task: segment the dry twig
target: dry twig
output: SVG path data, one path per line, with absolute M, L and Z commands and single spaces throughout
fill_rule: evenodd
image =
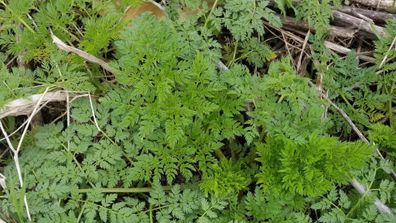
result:
M 6 180 L 5 182 L 6 178 L 3 174 L 0 173 L 0 186 L 4 189 L 6 189 Z
M 299 54 L 299 58 L 297 64 L 297 72 L 301 71 L 300 70 L 300 66 L 301 66 L 302 59 L 306 46 L 307 45 L 310 34 L 310 33 L 309 29 L 304 40 L 300 55 Z
M 55 43 L 58 47 L 59 49 L 76 54 L 86 60 L 93 63 L 97 64 L 107 71 L 114 74 L 116 71 L 116 70 L 103 60 L 96 57 L 86 52 L 72 46 L 70 46 L 65 43 L 56 36 L 51 32 L 51 36 L 54 44 Z
M 305 22 L 301 21 L 297 21 L 296 19 L 291 17 L 285 16 L 286 17 L 282 17 L 282 21 L 283 27 L 287 29 L 287 27 L 294 27 L 298 29 L 299 30 L 305 30 L 303 31 L 309 30 L 314 32 L 316 30 L 311 27 Z M 354 38 L 357 31 L 352 29 L 342 27 L 334 26 L 330 26 L 329 29 L 329 35 L 335 37 L 350 38 Z
M 91 94 L 88 94 L 89 101 L 92 114 L 92 115 L 94 122 L 94 123 L 96 127 L 99 132 L 103 132 L 99 126 L 99 125 L 96 118 L 95 111 L 92 100 Z
M 351 50 L 351 49 L 344 47 L 335 43 L 329 41 L 325 41 L 324 44 L 328 49 L 332 49 L 331 50 L 341 54 L 347 54 L 352 51 Z M 375 59 L 372 57 L 360 54 L 357 54 L 357 57 L 362 60 L 367 62 L 374 63 L 375 63 Z
M 324 45 L 329 49 L 335 52 L 342 54 L 346 54 L 350 52 L 352 50 L 332 42 L 328 41 L 324 41 Z M 286 36 L 285 35 L 290 37 L 297 42 L 304 44 L 305 41 L 303 39 L 296 35 L 291 32 L 271 26 L 271 29 L 272 28 L 282 33 L 283 36 Z M 367 62 L 374 63 L 375 61 L 375 59 L 369 56 L 360 54 L 357 54 L 357 57 L 362 60 Z M 270 25 L 271 24 L 267 23 L 265 24 L 270 26 Z M 280 38 L 278 39 L 282 40 L 284 39 Z
M 339 11 L 333 10 L 333 15 L 334 19 L 352 26 L 358 29 L 358 30 L 362 30 L 368 33 L 372 33 L 373 34 L 382 36 L 386 34 L 383 28 L 367 21 L 363 19 L 354 17 L 355 16 L 353 16 Z
M 393 215 L 391 209 L 380 200 L 377 198 L 375 198 L 374 204 L 379 211 L 380 213 L 384 213 Z M 365 188 L 357 179 L 353 179 L 351 183 L 354 188 L 363 196 L 368 196 L 371 194 L 368 190 L 367 192 Z
M 354 7 L 347 6 L 343 6 L 339 11 L 353 15 L 353 14 L 358 13 L 370 18 L 371 19 L 376 22 L 384 22 L 389 19 L 396 19 L 396 15 L 391 13 L 381 11 L 377 11 L 365 9 Z
M 394 0 L 349 0 L 352 2 L 358 3 L 362 5 L 378 9 L 384 10 L 390 12 L 396 12 L 396 4 Z
M 384 57 L 382 61 L 381 62 L 380 66 L 379 64 L 379 69 L 382 68 L 382 67 L 385 63 L 389 54 L 392 49 L 393 48 L 394 48 L 396 41 L 396 36 L 395 36 L 391 44 Z

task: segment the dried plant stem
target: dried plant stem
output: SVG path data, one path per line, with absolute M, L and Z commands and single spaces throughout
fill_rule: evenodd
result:
M 297 72 L 301 71 L 300 70 L 302 59 L 305 49 L 307 45 L 310 34 L 310 31 L 308 30 L 305 37 L 301 51 L 301 53 L 300 53 L 297 65 Z
M 28 121 L 27 124 L 26 124 L 21 137 L 17 146 L 17 147 L 16 151 L 19 152 L 23 141 L 28 129 L 31 122 L 33 118 L 35 113 L 37 112 L 40 105 L 43 100 L 49 89 L 50 88 L 46 88 L 46 89 L 36 104 L 33 110 L 31 115 L 28 117 Z
M 68 92 L 67 91 L 66 98 L 66 107 L 67 123 L 67 128 L 69 128 L 71 120 L 70 117 L 70 96 Z M 67 145 L 67 150 L 70 151 L 70 141 L 68 138 Z
M 10 137 L 16 134 L 20 130 L 27 124 L 28 120 L 25 120 L 22 124 L 11 133 L 8 136 Z M 39 108 L 38 111 L 40 110 L 48 104 L 48 102 L 43 103 Z M 4 137 L 0 139 L 0 142 L 4 140 L 6 140 L 6 138 Z
M 347 54 L 352 51 L 351 49 L 344 47 L 333 42 L 328 41 L 324 41 L 324 45 L 329 49 L 337 53 L 343 54 Z M 291 32 L 281 29 L 271 26 L 269 23 L 265 22 L 265 24 L 278 31 L 279 32 L 281 32 L 283 37 L 286 35 L 291 38 L 297 42 L 301 44 L 304 44 L 305 40 L 296 35 Z M 376 60 L 372 57 L 360 54 L 357 54 L 357 57 L 362 60 L 367 62 L 374 63 L 375 61 Z M 286 40 L 279 37 L 277 38 L 284 41 Z M 285 42 L 285 46 L 287 47 L 289 45 Z
M 6 177 L 2 174 L 0 172 L 0 185 L 4 190 L 6 187 L 6 181 L 5 183 Z
M 92 114 L 92 115 L 94 122 L 94 123 L 96 127 L 99 132 L 103 132 L 99 126 L 99 125 L 96 118 L 95 111 L 92 100 L 91 94 L 88 94 L 89 101 Z
M 346 47 L 344 47 L 335 43 L 328 41 L 324 41 L 324 45 L 329 49 L 330 49 L 335 52 L 342 54 L 347 54 L 352 51 L 352 50 Z M 364 55 L 362 55 L 358 53 L 357 56 L 360 59 L 367 62 L 374 63 L 375 63 L 375 59 L 372 57 Z
M 2 132 L 5 137 L 11 151 L 12 151 L 13 155 L 14 162 L 16 169 L 20 185 L 20 188 L 23 188 L 23 181 L 22 174 L 20 166 L 18 152 L 13 146 L 3 125 L 1 119 L 0 122 L 0 128 Z M 27 216 L 29 221 L 31 221 L 31 217 L 27 200 L 26 193 L 25 193 L 23 198 Z
M 377 198 L 375 198 L 374 204 L 376 207 L 380 212 L 380 213 L 384 213 L 393 215 L 390 208 L 386 205 L 380 200 Z M 368 190 L 367 192 L 365 188 L 357 179 L 353 179 L 351 183 L 354 188 L 363 196 L 371 195 L 370 194 L 370 192 Z
M 17 173 L 20 185 L 20 188 L 23 188 L 23 184 L 22 171 L 20 167 L 19 158 L 19 152 L 21 148 L 23 142 L 30 124 L 34 116 L 37 112 L 45 96 L 49 89 L 50 88 L 46 88 L 46 89 L 37 102 L 32 112 L 28 118 L 24 129 L 16 149 L 14 147 L 0 119 L 0 128 L 6 140 L 9 147 L 13 154 L 13 157 L 16 168 Z M 27 216 L 30 222 L 31 221 L 31 217 L 27 200 L 26 193 L 24 196 L 24 202 L 27 215 Z
M 105 70 L 111 73 L 116 73 L 116 70 L 103 60 L 96 57 L 86 52 L 72 46 L 70 46 L 65 43 L 56 36 L 51 32 L 51 36 L 54 44 L 55 43 L 56 44 L 58 48 L 67 52 L 76 54 L 86 60 L 93 63 L 97 64 L 103 68 Z
M 308 30 L 312 32 L 315 32 L 314 28 L 309 26 L 306 22 L 300 21 L 292 17 L 284 16 L 279 15 L 282 19 L 283 28 L 287 29 L 287 27 L 292 27 L 302 31 Z M 357 31 L 349 28 L 340 27 L 331 25 L 329 28 L 329 35 L 335 37 L 350 38 L 354 38 Z
M 395 36 L 391 44 L 384 57 L 382 61 L 381 62 L 380 66 L 379 64 L 379 69 L 382 68 L 382 67 L 385 63 L 389 54 L 392 49 L 393 48 L 394 48 L 396 41 L 396 36 Z

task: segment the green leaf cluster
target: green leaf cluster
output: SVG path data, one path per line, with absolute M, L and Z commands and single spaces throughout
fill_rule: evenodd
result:
M 0 108 L 13 99 L 49 90 L 69 90 L 71 99 L 67 105 L 71 111 L 53 120 L 45 120 L 42 127 L 33 126 L 27 134 L 19 157 L 24 184 L 19 186 L 15 165 L 11 156 L 1 155 L 0 172 L 6 176 L 7 189 L 0 191 L 0 218 L 20 222 L 26 222 L 24 194 L 29 205 L 33 222 L 287 222 L 393 222 L 392 216 L 377 212 L 374 205 L 376 196 L 393 210 L 396 206 L 396 188 L 388 175 L 394 168 L 395 149 L 394 108 L 394 51 L 387 52 L 393 40 L 390 36 L 377 41 L 376 66 L 361 68 L 353 52 L 343 59 L 325 53 L 318 55 L 329 20 L 332 8 L 340 1 L 303 1 L 295 8 L 297 15 L 316 28 L 314 60 L 318 60 L 324 79 L 323 86 L 328 92 L 329 98 L 346 111 L 375 145 L 369 145 L 356 141 L 345 121 L 328 108 L 328 104 L 310 83 L 310 78 L 297 74 L 289 58 L 273 61 L 277 56 L 267 43 L 264 22 L 274 27 L 281 26 L 276 10 L 284 14 L 293 6 L 292 1 L 276 1 L 276 6 L 262 0 L 237 1 L 233 0 L 218 1 L 210 8 L 212 2 L 184 0 L 166 1 L 168 16 L 160 19 L 146 13 L 128 22 L 123 21 L 123 7 L 140 3 L 135 0 L 112 1 L 104 0 L 64 0 L 42 1 L 0 1 L 0 59 L 8 62 L 0 65 Z M 109 74 L 73 55 L 62 52 L 52 43 L 49 35 L 51 31 L 67 43 L 109 62 L 116 72 Z M 353 177 L 361 180 L 368 192 L 363 197 L 346 185 Z M 23 117 L 2 119 L 7 130 L 13 130 Z M 390 161 L 378 161 L 373 148 L 378 147 Z M 179 9 L 196 11 L 190 18 L 181 18 Z M 394 20 L 387 24 L 388 33 L 394 34 Z M 17 131 L 11 138 L 13 144 L 21 133 Z M 229 68 L 220 67 L 219 61 L 224 61 Z
M 336 138 L 328 137 L 320 137 L 312 135 L 308 138 L 307 142 L 302 144 L 284 137 L 268 137 L 265 144 L 258 144 L 256 148 L 259 156 L 257 159 L 262 165 L 258 174 L 258 181 L 268 191 L 270 187 L 273 193 L 277 193 L 277 191 L 285 191 L 294 194 L 313 197 L 322 195 L 329 191 L 335 184 L 342 183 L 347 183 L 351 179 L 350 171 L 362 168 L 366 160 L 372 154 L 373 149 L 365 144 L 361 143 L 344 143 L 338 142 Z M 347 154 L 354 154 L 352 157 Z
M 330 125 L 329 119 L 323 117 L 324 111 L 324 102 L 318 97 L 318 93 L 308 85 L 308 79 L 298 76 L 295 71 L 291 66 L 289 60 L 285 59 L 279 62 L 272 63 L 266 76 L 255 81 L 255 85 L 253 88 L 253 95 L 258 97 L 252 101 L 253 105 L 256 109 L 248 114 L 252 117 L 251 123 L 255 126 L 262 128 L 263 136 L 267 134 L 271 136 L 276 136 L 281 135 L 299 142 L 303 142 L 309 135 L 313 134 L 320 135 L 324 134 Z

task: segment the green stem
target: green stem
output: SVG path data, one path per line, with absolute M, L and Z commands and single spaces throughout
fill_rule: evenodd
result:
M 216 154 L 219 159 L 225 159 L 225 155 L 224 154 L 221 150 L 222 149 L 219 149 L 215 151 Z
M 207 212 L 213 208 L 213 204 L 211 204 L 209 208 L 204 211 L 204 212 L 200 217 L 200 218 L 204 217 L 207 213 Z
M 374 174 L 373 181 L 370 182 L 370 184 L 366 190 L 365 194 L 362 195 L 354 206 L 350 209 L 346 215 L 346 217 L 350 217 L 350 213 L 351 215 L 360 205 L 360 204 L 366 196 L 370 193 L 371 189 L 372 186 L 375 180 L 376 175 L 378 168 L 375 168 L 374 170 Z
M 228 67 L 230 67 L 234 62 L 235 64 L 236 59 L 236 55 L 238 46 L 238 41 L 236 41 L 235 44 L 233 54 L 232 60 L 229 62 Z
M 153 213 L 152 204 L 150 204 L 149 207 L 149 213 L 150 223 L 153 223 Z
M 102 193 L 148 193 L 152 191 L 154 189 L 150 187 L 142 187 L 140 188 L 98 188 L 92 189 L 94 188 L 89 188 L 79 189 L 78 192 L 81 193 L 87 193 L 95 191 L 98 191 Z M 171 186 L 163 186 L 163 190 L 166 191 L 167 191 L 171 190 Z
M 82 174 L 84 171 L 82 167 L 76 158 L 74 154 L 70 151 L 68 147 L 62 144 L 62 146 L 65 150 L 72 158 L 78 168 L 81 172 Z M 88 182 L 91 187 L 94 187 L 93 182 L 92 184 L 89 180 Z
M 142 213 L 147 213 L 147 212 L 160 210 L 164 208 L 166 208 L 172 206 L 172 204 L 167 204 L 169 205 L 165 205 L 154 208 L 150 207 L 152 208 L 148 210 L 146 210 Z
M 7 9 L 12 13 L 10 14 L 13 14 L 26 28 L 33 33 L 35 33 L 35 32 L 32 27 L 31 27 L 17 14 L 10 8 L 7 5 L 4 1 L 0 0 L 0 3 Z
M 351 107 L 352 109 L 352 110 L 356 111 L 355 110 L 353 107 L 345 97 L 343 94 L 340 95 L 341 97 L 347 105 Z
M 393 114 L 392 99 L 390 99 L 388 103 L 388 112 L 390 127 L 393 128 Z M 390 92 L 388 92 L 389 96 L 390 94 L 391 96 L 394 89 L 395 82 L 392 82 L 392 86 L 391 87 Z
M 86 202 L 84 202 L 84 203 L 79 214 L 77 219 L 77 223 L 80 222 L 80 221 L 82 217 L 82 215 L 85 209 Z
M 215 0 L 215 1 L 207 17 L 206 18 L 205 22 L 204 27 L 207 27 L 207 25 L 209 21 L 209 19 L 213 12 L 214 8 L 216 8 L 218 1 L 219 0 Z

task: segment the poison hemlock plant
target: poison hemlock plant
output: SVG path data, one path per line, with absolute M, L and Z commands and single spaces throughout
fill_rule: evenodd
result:
M 240 58 L 242 59 L 246 59 L 246 60 L 249 64 L 253 65 L 258 68 L 262 68 L 264 64 L 264 62 L 272 60 L 276 58 L 276 54 L 269 48 L 270 47 L 263 42 L 262 42 L 257 38 L 250 38 L 250 39 L 242 44 L 241 54 Z
M 261 0 L 260 1 L 252 0 L 243 1 L 233 0 L 229 0 L 225 2 L 223 7 L 214 10 L 214 15 L 221 21 L 215 21 L 222 24 L 229 30 L 234 38 L 239 41 L 245 40 L 252 36 L 255 31 L 260 35 L 264 35 L 264 28 L 263 19 L 268 21 L 275 26 L 280 27 L 281 23 L 280 19 L 276 16 L 272 10 L 268 8 L 269 1 L 265 1 Z
M 338 142 L 336 138 L 311 135 L 305 143 L 299 143 L 284 137 L 267 137 L 265 144 L 257 144 L 257 151 L 259 156 L 258 161 L 262 163 L 261 171 L 258 175 L 258 182 L 262 184 L 263 188 L 267 190 L 271 189 L 273 193 L 284 191 L 294 194 L 311 197 L 320 196 L 329 191 L 334 185 L 346 183 L 351 179 L 350 171 L 362 168 L 366 161 L 373 154 L 373 149 L 365 144 L 360 142 L 356 143 L 346 143 Z M 354 154 L 352 156 L 347 154 Z
M 324 83 L 329 91 L 329 98 L 336 100 L 338 104 L 342 107 L 359 126 L 369 127 L 373 123 L 378 121 L 385 116 L 387 109 L 387 104 L 388 100 L 391 100 L 391 95 L 378 88 L 374 88 L 371 86 L 382 83 L 382 77 L 376 74 L 374 68 L 359 68 L 355 53 L 350 53 L 345 59 L 337 58 L 335 59 L 334 64 L 329 70 L 324 77 Z M 343 123 L 342 119 L 339 119 L 339 121 L 335 122 L 336 132 L 344 132 L 344 134 L 350 134 L 351 129 Z
M 251 182 L 251 177 L 247 171 L 245 170 L 246 168 L 242 162 L 237 162 L 229 160 L 223 159 L 220 162 L 213 164 L 208 173 L 204 175 L 200 187 L 206 192 L 212 192 L 215 196 L 224 197 L 231 194 L 235 194 L 241 191 L 248 189 L 248 186 Z
M 44 88 L 57 89 L 62 89 L 74 91 L 89 91 L 100 90 L 98 78 L 102 75 L 102 71 L 93 66 L 87 64 L 79 58 L 62 52 L 53 44 L 50 35 L 50 31 L 67 43 L 79 43 L 80 47 L 89 52 L 97 55 L 108 50 L 110 41 L 116 38 L 119 30 L 126 25 L 120 19 L 123 11 L 117 9 L 111 1 L 62 0 L 48 1 L 41 1 L 11 0 L 9 1 L 1 1 L 1 5 L 5 9 L 0 9 L 1 18 L 0 41 L 1 49 L 5 49 L 5 57 L 14 58 L 14 62 L 6 65 L 9 66 L 16 62 L 19 66 L 33 71 L 26 71 L 25 77 L 13 94 L 7 96 L 7 100 L 14 99 L 36 93 L 42 93 Z M 2 75 L 8 75 L 4 64 L 1 70 L 2 80 L 13 81 L 16 77 L 7 78 Z M 0 83 L 1 90 L 5 89 L 9 92 L 14 91 L 12 83 L 10 88 L 5 87 L 6 83 Z M 21 76 L 19 71 L 14 71 L 11 76 Z M 0 98 L 5 94 L 1 93 Z
M 395 192 L 395 185 L 392 179 L 385 179 L 388 175 L 383 175 L 384 173 L 380 163 L 376 162 L 373 158 L 373 161 L 369 163 L 369 165 L 359 170 L 362 174 L 360 178 L 367 187 L 370 192 L 365 195 L 367 196 L 361 196 L 353 191 L 348 191 L 347 188 L 334 188 L 326 195 L 319 199 L 311 205 L 311 208 L 321 215 L 317 222 L 349 222 L 347 221 L 356 222 L 393 222 L 396 220 L 395 216 L 378 212 L 373 203 L 375 195 L 382 201 L 392 205 L 395 205 L 395 199 L 393 195 Z
M 123 40 L 116 43 L 119 50 L 118 63 L 121 73 L 116 76 L 120 83 L 130 88 L 128 99 L 124 102 L 118 101 L 125 93 L 110 91 L 108 95 L 103 102 L 108 107 L 110 116 L 122 114 L 127 114 L 127 120 L 112 121 L 114 126 L 124 127 L 128 126 L 133 142 L 132 147 L 140 156 L 134 166 L 135 173 L 141 173 L 136 176 L 130 176 L 132 180 L 148 180 L 143 173 L 153 172 L 157 179 L 162 174 L 167 175 L 167 182 L 171 183 L 179 171 L 186 178 L 191 178 L 194 169 L 193 164 L 198 161 L 202 172 L 214 161 L 213 152 L 219 149 L 224 139 L 230 139 L 241 135 L 245 132 L 238 117 L 244 108 L 245 99 L 243 86 L 245 73 L 239 73 L 230 71 L 223 75 L 218 74 L 213 63 L 197 52 L 193 58 L 187 52 L 186 43 L 170 26 L 168 22 L 156 22 L 153 17 L 143 16 L 135 21 L 132 28 L 121 34 Z
M 387 34 L 382 38 L 380 38 L 375 42 L 376 48 L 375 55 L 376 63 L 376 67 L 380 75 L 380 80 L 378 84 L 378 90 L 382 92 L 382 94 L 389 95 L 385 104 L 385 111 L 381 112 L 378 116 L 384 119 L 388 118 L 390 121 L 390 125 L 392 128 L 396 128 L 396 120 L 395 111 L 392 106 L 395 102 L 395 97 L 396 91 L 394 86 L 396 78 L 396 61 L 395 63 L 396 54 L 394 50 L 392 50 L 392 42 L 394 42 L 394 37 L 396 34 L 396 19 L 387 21 L 385 28 Z
M 60 124 L 46 126 L 36 134 L 36 143 L 21 157 L 23 168 L 28 168 L 25 173 L 28 177 L 26 190 L 30 192 L 28 198 L 33 201 L 31 211 L 37 221 L 67 219 L 71 221 L 76 218 L 87 222 L 98 221 L 107 221 L 122 222 L 136 213 L 137 222 L 142 221 L 147 217 L 146 212 L 131 211 L 129 205 L 139 204 L 139 200 L 132 200 L 117 194 L 100 194 L 100 188 L 133 187 L 162 183 L 172 185 L 176 179 L 191 183 L 197 173 L 209 176 L 220 171 L 216 166 L 229 167 L 216 159 L 215 152 L 220 151 L 223 141 L 244 135 L 242 112 L 246 101 L 245 85 L 249 76 L 245 69 L 237 67 L 221 74 L 215 69 L 215 65 L 198 51 L 192 55 L 187 50 L 186 41 L 173 30 L 168 21 L 159 22 L 153 17 L 147 15 L 137 19 L 130 28 L 125 29 L 116 44 L 118 63 L 121 73 L 116 74 L 119 85 L 105 93 L 98 104 L 94 105 L 100 130 L 93 124 L 88 100 L 74 100 L 71 112 L 73 123 L 67 127 Z M 216 216 L 212 209 L 223 209 L 226 203 L 212 200 L 208 201 L 201 195 L 201 205 L 204 211 L 197 219 L 212 219 Z M 242 181 L 236 189 L 246 188 L 250 181 L 250 177 L 239 173 Z M 172 218 L 182 219 L 182 214 L 192 214 L 184 211 L 171 213 Z M 156 219 L 163 222 L 165 209 L 157 212 Z M 39 151 L 42 156 L 32 164 L 34 158 L 33 154 Z M 53 209 L 45 215 L 47 204 L 54 204 Z M 4 206 L 13 214 L 12 204 L 6 202 Z M 228 171 L 232 174 L 241 165 L 235 165 Z M 128 212 L 114 207 L 124 206 Z M 228 194 L 231 188 L 225 188 Z M 52 190 L 59 191 L 51 195 Z M 10 173 L 15 170 L 10 166 Z M 220 179 L 220 186 L 225 179 Z M 44 161 L 51 158 L 51 162 Z M 141 208 L 147 207 L 143 203 Z
M 14 98 L 21 97 L 35 91 L 31 88 L 31 84 L 33 81 L 33 72 L 22 68 L 14 69 L 12 72 L 8 71 L 5 65 L 1 64 L 0 67 L 0 79 L 2 80 L 0 83 L 0 106 L 3 107 L 6 103 Z
M 318 38 L 323 38 L 327 32 L 330 21 L 331 16 L 332 18 L 332 7 L 338 7 L 342 4 L 340 0 L 323 0 L 317 1 L 303 0 L 296 8 L 296 13 L 298 18 L 302 19 L 307 21 L 309 25 L 315 28 L 316 34 Z
M 388 160 L 392 160 L 396 158 L 396 131 L 388 126 L 381 124 L 375 124 L 370 127 L 369 134 L 369 140 L 374 143 L 378 148 L 381 151 L 385 153 L 388 158 Z M 394 163 L 387 161 L 388 162 L 382 161 L 382 166 L 383 164 L 384 171 L 388 172 L 388 173 L 395 170 L 396 168 Z
M 95 96 L 70 99 L 69 119 L 62 117 L 41 127 L 34 126 L 27 135 L 19 158 L 24 180 L 22 189 L 19 184 L 14 163 L 1 160 L 0 172 L 6 176 L 7 189 L 0 191 L 0 217 L 11 221 L 26 222 L 25 193 L 33 222 L 239 222 L 392 222 L 393 218 L 374 210 L 374 196 L 395 209 L 395 186 L 386 173 L 394 167 L 390 161 L 376 161 L 373 151 L 374 147 L 358 142 L 344 142 L 350 132 L 333 131 L 346 125 L 326 109 L 327 104 L 309 84 L 309 79 L 298 75 L 289 59 L 274 60 L 268 68 L 267 63 L 277 57 L 266 42 L 264 20 L 274 27 L 282 26 L 274 11 L 280 10 L 284 13 L 293 6 L 290 0 L 276 1 L 278 9 L 263 0 L 236 1 L 232 0 L 199 2 L 188 0 L 168 1 L 167 16 L 160 20 L 146 13 L 128 22 L 123 20 L 123 7 L 142 3 L 136 0 L 109 1 L 105 0 L 10 1 L 1 1 L 0 32 L 0 59 L 6 61 L 15 56 L 24 68 L 15 68 L 13 63 L 0 65 L 0 107 L 14 99 L 42 92 L 47 87 L 51 90 L 69 90 L 71 98 L 75 92 L 89 92 Z M 329 90 L 329 97 L 348 112 L 355 110 L 369 115 L 350 115 L 361 126 L 369 128 L 369 139 L 394 160 L 394 128 L 376 124 L 381 118 L 392 120 L 393 80 L 384 75 L 379 78 L 374 68 L 359 68 L 353 53 L 343 60 L 330 58 L 330 54 L 314 55 L 324 67 L 332 59 L 334 63 L 325 74 L 325 88 Z M 331 6 L 339 1 L 302 1 L 296 12 L 317 29 L 316 42 L 321 43 L 330 15 Z M 67 43 L 105 60 L 118 71 L 111 75 L 73 55 L 62 52 L 50 41 L 50 30 Z M 345 185 L 352 177 L 361 179 L 370 193 L 362 197 Z M 377 60 L 385 54 L 391 38 L 377 42 Z M 7 130 L 12 130 L 19 118 L 2 119 Z M 226 62 L 230 69 L 218 69 L 219 60 Z M 394 69 L 386 64 L 384 73 L 393 74 Z M 16 142 L 18 132 L 10 139 Z M 343 138 L 330 137 L 336 133 Z M 223 44 L 230 41 L 228 50 Z M 390 21 L 388 30 L 395 25 Z
M 304 201 L 289 193 L 283 194 L 281 198 L 278 195 L 274 194 L 269 191 L 265 192 L 260 188 L 256 188 L 254 193 L 250 192 L 247 195 L 244 201 L 246 207 L 247 215 L 253 219 L 255 219 L 251 222 L 260 222 L 264 221 L 279 222 L 311 222 L 311 219 L 302 212 L 304 205 Z
M 328 119 L 323 117 L 324 111 L 324 104 L 317 95 L 317 92 L 308 85 L 308 79 L 304 78 L 298 76 L 291 66 L 288 60 L 283 60 L 279 62 L 272 63 L 266 76 L 257 79 L 253 88 L 253 104 L 256 109 L 248 114 L 252 117 L 251 123 L 263 129 L 261 136 L 267 135 L 274 136 L 282 135 L 298 142 L 304 142 L 309 135 L 314 134 L 321 135 L 325 133 L 330 124 Z

